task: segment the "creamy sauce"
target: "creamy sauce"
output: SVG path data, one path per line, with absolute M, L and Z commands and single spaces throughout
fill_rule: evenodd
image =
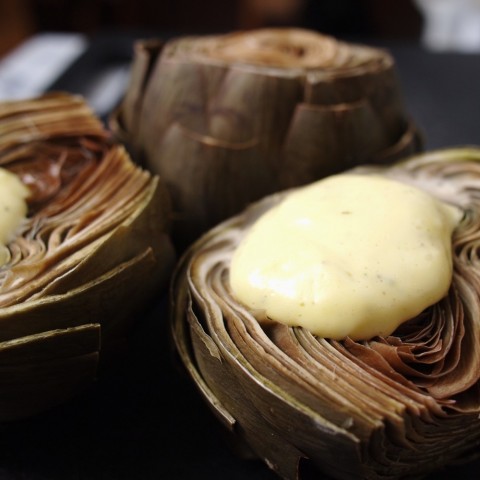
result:
M 384 177 L 343 174 L 333 176 L 297 190 L 259 219 L 247 234 L 233 255 L 230 272 L 230 284 L 236 298 L 251 309 L 262 310 L 272 319 L 288 325 L 305 327 L 318 336 L 341 340 L 348 336 L 356 340 L 391 334 L 399 325 L 439 300 L 447 293 L 452 277 L 451 235 L 462 216 L 461 211 L 436 199 L 420 189 Z
M 0 266 L 8 262 L 10 258 L 10 254 L 6 246 L 14 237 L 19 227 L 26 216 L 28 208 L 26 200 L 29 194 L 29 190 L 16 175 L 4 169 L 0 168 Z

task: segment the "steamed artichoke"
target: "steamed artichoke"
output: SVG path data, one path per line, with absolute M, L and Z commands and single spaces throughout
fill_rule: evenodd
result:
M 405 111 L 392 56 L 384 50 L 342 42 L 315 32 L 298 29 L 263 29 L 224 35 L 176 38 L 164 44 L 155 40 L 140 42 L 136 45 L 130 84 L 121 105 L 111 118 L 111 127 L 121 140 L 130 145 L 133 157 L 164 178 L 172 197 L 174 212 L 173 236 L 178 245 L 186 246 L 203 231 L 246 207 L 249 203 L 275 191 L 303 184 L 362 163 L 388 163 L 421 149 L 420 135 Z
M 104 127 L 81 98 L 62 94 L 52 94 L 33 99 L 0 104 L 0 166 L 16 174 L 29 189 L 28 214 L 8 246 L 9 259 L 0 269 L 0 420 L 10 420 L 28 416 L 60 403 L 86 387 L 96 378 L 99 360 L 108 359 L 128 335 L 129 329 L 154 293 L 166 285 L 173 266 L 175 254 L 169 238 L 170 203 L 159 178 L 142 170 L 131 161 L 124 148 L 113 143 Z
M 458 148 L 417 155 L 392 166 L 363 166 L 352 170 L 363 175 L 380 174 L 415 185 L 462 209 L 465 215 L 454 232 L 452 241 L 454 274 L 447 296 L 398 328 L 392 335 L 361 341 L 320 339 L 301 327 L 288 327 L 272 321 L 240 304 L 229 287 L 229 264 L 236 247 L 257 218 L 283 198 L 288 191 L 269 196 L 208 232 L 189 248 L 178 265 L 172 286 L 172 335 L 181 360 L 209 406 L 233 435 L 248 446 L 275 471 L 285 479 L 298 479 L 307 463 L 309 471 L 340 479 L 419 478 L 448 464 L 480 457 L 480 263 L 478 249 L 480 242 L 480 148 Z

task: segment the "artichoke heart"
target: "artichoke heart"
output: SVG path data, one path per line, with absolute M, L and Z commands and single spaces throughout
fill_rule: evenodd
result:
M 111 127 L 121 140 L 131 145 L 133 156 L 164 178 L 171 193 L 174 212 L 173 237 L 178 245 L 186 246 L 208 228 L 244 209 L 249 203 L 276 191 L 304 184 L 363 163 L 388 163 L 422 149 L 421 135 L 405 110 L 392 56 L 386 50 L 344 42 L 317 32 L 294 28 L 272 28 L 209 36 L 178 37 L 164 43 L 154 40 L 137 42 L 129 86 L 123 101 L 110 120 Z
M 175 253 L 169 236 L 170 220 L 169 197 L 160 179 L 134 164 L 123 147 L 112 142 L 111 136 L 81 97 L 59 93 L 0 104 L 0 167 L 17 177 L 28 188 L 27 214 L 6 246 L 8 253 L 5 263 L 0 268 L 0 420 L 12 420 L 29 416 L 61 403 L 89 386 L 97 376 L 99 362 L 109 358 L 126 339 L 136 316 L 146 308 L 154 293 L 166 286 L 175 261 Z
M 236 297 L 230 283 L 230 270 L 235 252 L 259 219 L 299 188 L 290 189 L 267 196 L 204 234 L 188 249 L 175 270 L 172 286 L 171 333 L 177 350 L 188 373 L 205 400 L 237 441 L 250 449 L 281 477 L 294 480 L 315 472 L 319 478 L 356 479 L 380 479 L 421 478 L 447 466 L 479 458 L 480 430 L 480 268 L 478 249 L 480 242 L 480 147 L 446 149 L 414 155 L 388 166 L 370 165 L 358 166 L 345 172 L 354 176 L 379 177 L 421 190 L 460 211 L 451 239 L 452 275 L 448 290 L 444 296 L 407 320 L 390 333 L 361 340 L 349 337 L 338 339 L 317 336 L 305 327 L 282 324 L 268 317 L 263 309 L 249 307 Z

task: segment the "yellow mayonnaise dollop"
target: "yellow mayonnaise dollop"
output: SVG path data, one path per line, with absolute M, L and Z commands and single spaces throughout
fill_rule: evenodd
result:
M 10 255 L 6 245 L 11 241 L 22 222 L 26 217 L 28 208 L 26 200 L 29 194 L 29 190 L 16 175 L 0 167 L 0 266 L 8 262 Z
M 342 174 L 333 176 L 300 189 L 287 196 L 285 200 L 262 216 L 252 227 L 233 255 L 230 272 L 230 285 L 237 299 L 251 309 L 262 310 L 272 319 L 288 325 L 305 327 L 318 336 L 335 339 L 351 338 L 359 340 L 392 333 L 399 325 L 439 300 L 447 293 L 452 277 L 451 235 L 462 215 L 461 211 L 412 186 L 379 176 Z

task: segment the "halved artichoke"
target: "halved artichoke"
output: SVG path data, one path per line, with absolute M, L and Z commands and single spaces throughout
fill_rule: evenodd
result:
M 5 421 L 29 416 L 62 402 L 91 384 L 96 378 L 99 361 L 108 359 L 126 337 L 155 292 L 166 286 L 174 264 L 175 254 L 169 238 L 170 210 L 169 198 L 159 178 L 141 169 L 131 161 L 123 147 L 113 143 L 104 127 L 81 98 L 64 94 L 51 94 L 29 100 L 0 103 L 0 166 L 17 174 L 30 191 L 27 217 L 8 247 L 10 258 L 0 269 L 0 420 Z
M 368 341 L 337 341 L 316 337 L 303 328 L 285 326 L 269 320 L 243 306 L 236 300 L 229 287 L 229 265 L 235 248 L 258 217 L 278 202 L 288 191 L 269 196 L 208 232 L 189 248 L 178 264 L 171 290 L 172 305 L 171 326 L 174 343 L 180 359 L 209 406 L 232 434 L 285 479 L 300 479 L 303 468 L 337 479 L 419 478 L 448 464 L 478 458 L 480 451 L 480 148 L 458 148 L 421 154 L 389 167 L 367 166 L 354 169 L 358 173 L 383 175 L 415 185 L 462 209 L 465 215 L 453 235 L 454 272 L 452 284 L 446 297 L 397 329 L 391 336 L 374 338 Z
M 222 35 L 175 38 L 165 43 L 156 40 L 142 41 L 136 44 L 130 83 L 123 101 L 111 118 L 111 128 L 122 141 L 130 145 L 133 157 L 164 178 L 172 197 L 174 212 L 173 237 L 178 245 L 186 246 L 208 228 L 242 210 L 251 202 L 276 191 L 306 183 L 362 163 L 389 163 L 422 148 L 420 135 L 405 110 L 392 56 L 384 50 L 348 43 L 309 30 L 280 28 L 248 31 Z

